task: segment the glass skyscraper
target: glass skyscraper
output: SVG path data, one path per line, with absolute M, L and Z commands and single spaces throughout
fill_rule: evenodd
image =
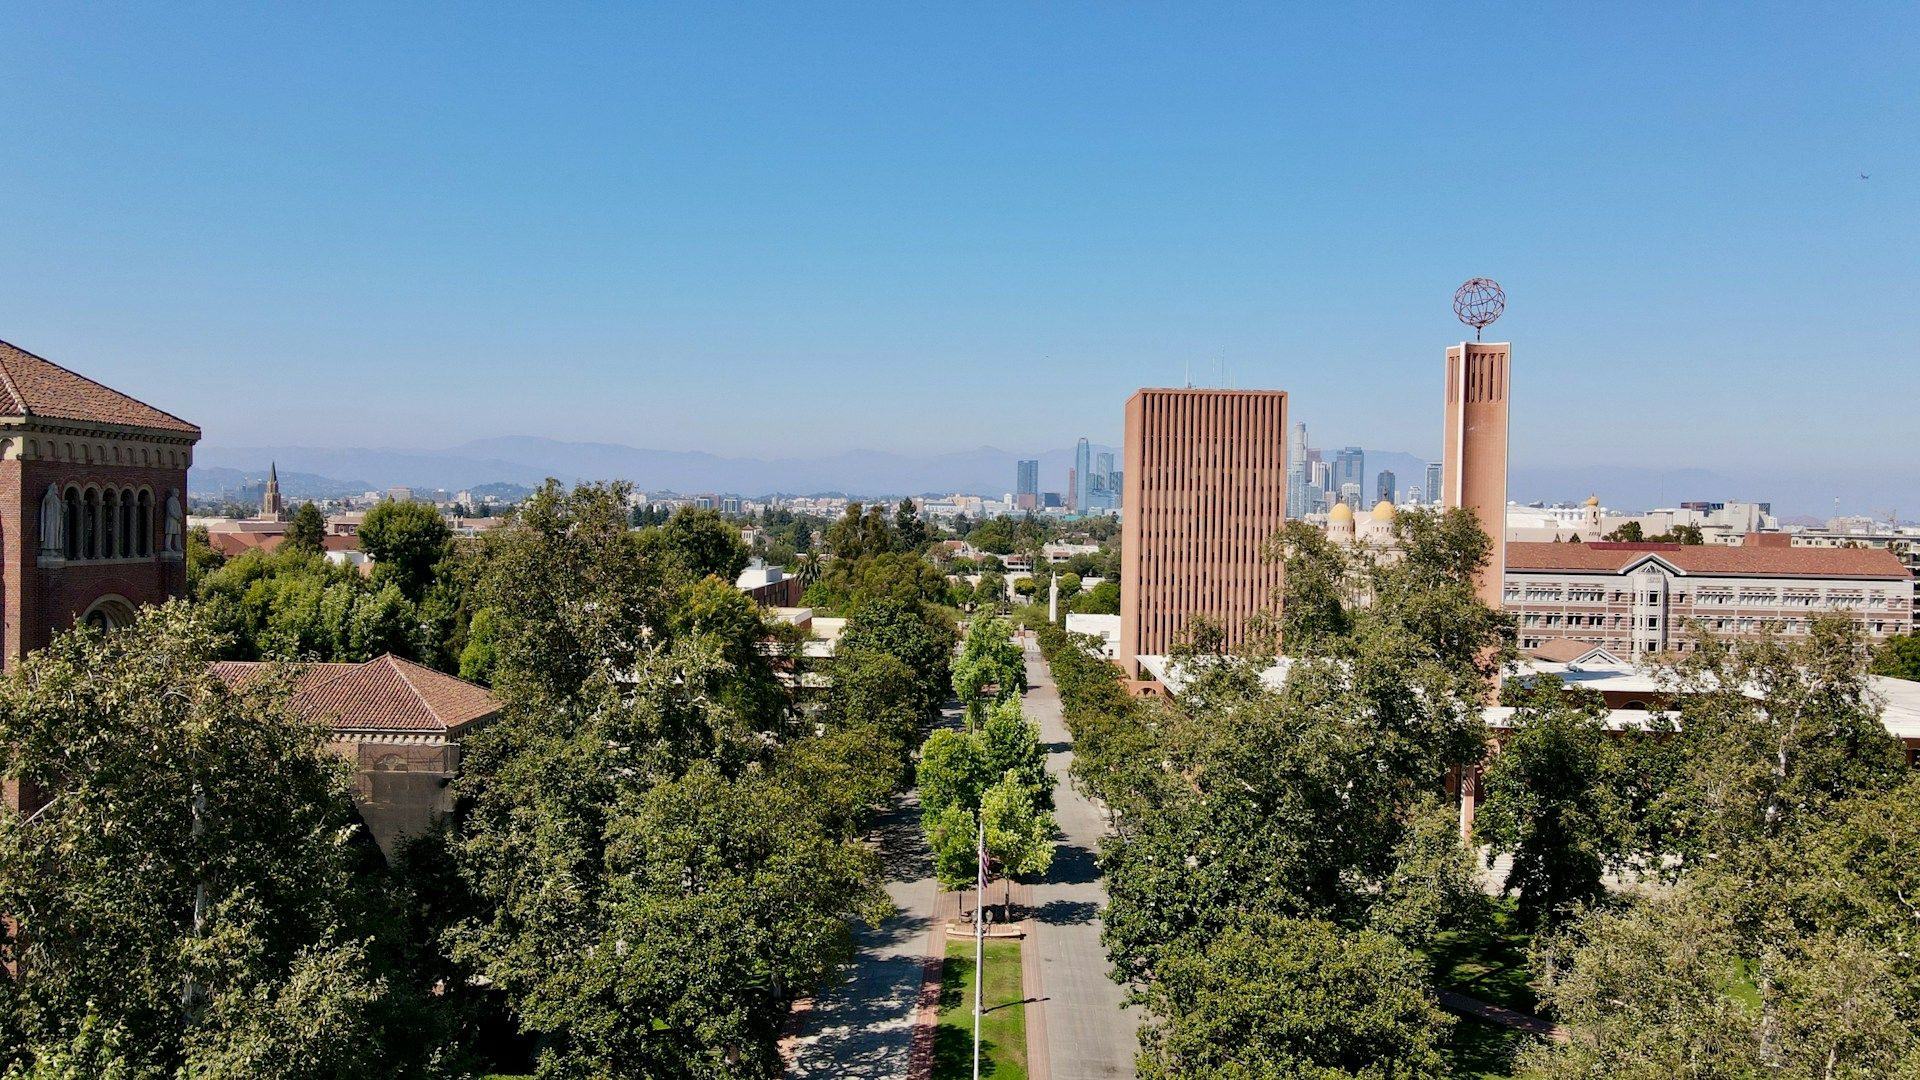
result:
M 1091 489 L 1091 455 L 1089 441 L 1083 436 L 1077 442 L 1075 456 L 1075 469 L 1073 483 L 1074 490 L 1070 495 L 1072 502 L 1070 509 L 1077 513 L 1087 513 L 1091 508 L 1089 493 Z

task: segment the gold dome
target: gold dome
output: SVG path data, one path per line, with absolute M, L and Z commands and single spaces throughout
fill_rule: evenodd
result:
M 1595 507 L 1599 505 L 1599 501 L 1596 495 L 1590 495 L 1589 499 L 1584 503 L 1587 507 Z
M 1329 522 L 1351 522 L 1353 518 L 1353 512 L 1343 501 L 1334 505 L 1329 512 Z
M 1376 521 L 1390 520 L 1395 517 L 1396 509 L 1390 501 L 1383 499 L 1377 503 L 1372 512 L 1372 518 Z

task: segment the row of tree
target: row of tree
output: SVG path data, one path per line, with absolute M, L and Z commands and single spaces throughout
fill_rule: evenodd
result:
M 887 913 L 875 855 L 860 841 L 873 808 L 904 783 L 920 732 L 948 693 L 955 631 L 934 608 L 881 596 L 854 607 L 825 685 L 807 696 L 800 648 L 729 582 L 745 552 L 731 528 L 702 516 L 631 531 L 622 487 L 548 485 L 474 547 L 465 601 L 486 628 L 487 674 L 503 706 L 500 720 L 467 742 L 456 817 L 387 867 L 352 813 L 349 767 L 327 748 L 330 733 L 288 710 L 297 666 L 274 667 L 236 686 L 209 664 L 236 651 L 242 630 L 263 655 L 277 652 L 278 604 L 262 600 L 260 622 L 235 618 L 263 579 L 322 572 L 304 560 L 201 603 L 151 610 L 127 631 L 66 634 L 0 682 L 0 733 L 6 782 L 52 798 L 30 816 L 0 815 L 0 908 L 12 917 L 0 946 L 21 977 L 0 982 L 0 1071 L 31 1077 L 435 1077 L 536 1068 L 542 1076 L 775 1076 L 781 1070 L 775 1042 L 790 1002 L 851 955 L 851 924 Z M 420 588 L 376 573 L 377 590 Z
M 923 821 L 938 880 L 945 889 L 965 889 L 982 872 L 1012 880 L 1044 873 L 1051 865 L 1057 828 L 1052 817 L 1052 777 L 1047 771 L 1038 726 L 1024 717 L 1019 700 L 1028 686 L 1023 648 L 1013 640 L 1011 626 L 996 617 L 984 616 L 973 619 L 953 668 L 953 691 L 966 710 L 966 728 L 943 728 L 932 733 L 923 745 L 917 776 Z
M 1200 626 L 1175 658 L 1184 684 L 1174 704 L 1132 700 L 1114 669 L 1054 627 L 1040 631 L 1075 739 L 1077 779 L 1112 809 L 1116 832 L 1100 854 L 1110 896 L 1105 937 L 1117 976 L 1146 1008 L 1141 1076 L 1448 1076 L 1450 1019 L 1437 1006 L 1436 941 L 1483 925 L 1491 913 L 1444 781 L 1453 770 L 1488 763 L 1475 840 L 1514 858 L 1506 885 L 1535 934 L 1532 975 L 1542 1003 L 1573 1037 L 1528 1048 L 1516 1076 L 1917 1076 L 1914 871 L 1892 853 L 1920 838 L 1920 793 L 1864 679 L 1869 652 L 1855 622 L 1828 620 L 1803 642 L 1701 643 L 1665 670 L 1671 714 L 1646 730 L 1610 731 L 1604 704 L 1546 679 L 1503 689 L 1512 724 L 1492 756 L 1481 715 L 1510 652 L 1511 629 L 1472 594 L 1489 545 L 1469 515 L 1412 512 L 1398 518 L 1393 555 L 1335 547 L 1313 530 L 1291 525 L 1271 547 L 1286 564 L 1283 608 L 1248 655 L 1272 657 L 1282 644 L 1289 674 L 1277 689 Z M 1646 888 L 1609 892 L 1609 870 Z

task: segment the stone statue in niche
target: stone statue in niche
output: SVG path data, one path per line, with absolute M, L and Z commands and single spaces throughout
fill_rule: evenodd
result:
M 166 507 L 164 542 L 166 551 L 176 553 L 184 551 L 182 508 L 177 491 L 169 491 Z
M 57 486 L 49 484 L 41 502 L 39 524 L 40 554 L 44 556 L 63 556 L 65 547 L 66 508 Z

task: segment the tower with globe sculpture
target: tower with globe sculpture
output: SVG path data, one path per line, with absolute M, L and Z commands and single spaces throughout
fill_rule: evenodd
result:
M 1487 605 L 1497 610 L 1501 606 L 1505 561 L 1505 515 L 1507 499 L 1511 343 L 1481 341 L 1482 331 L 1504 313 L 1505 297 L 1500 285 L 1490 279 L 1475 277 L 1456 290 L 1454 308 L 1459 321 L 1475 330 L 1475 340 L 1448 347 L 1445 367 L 1442 482 L 1439 500 L 1445 508 L 1464 507 L 1473 511 L 1493 543 L 1489 563 L 1477 583 L 1477 593 Z

